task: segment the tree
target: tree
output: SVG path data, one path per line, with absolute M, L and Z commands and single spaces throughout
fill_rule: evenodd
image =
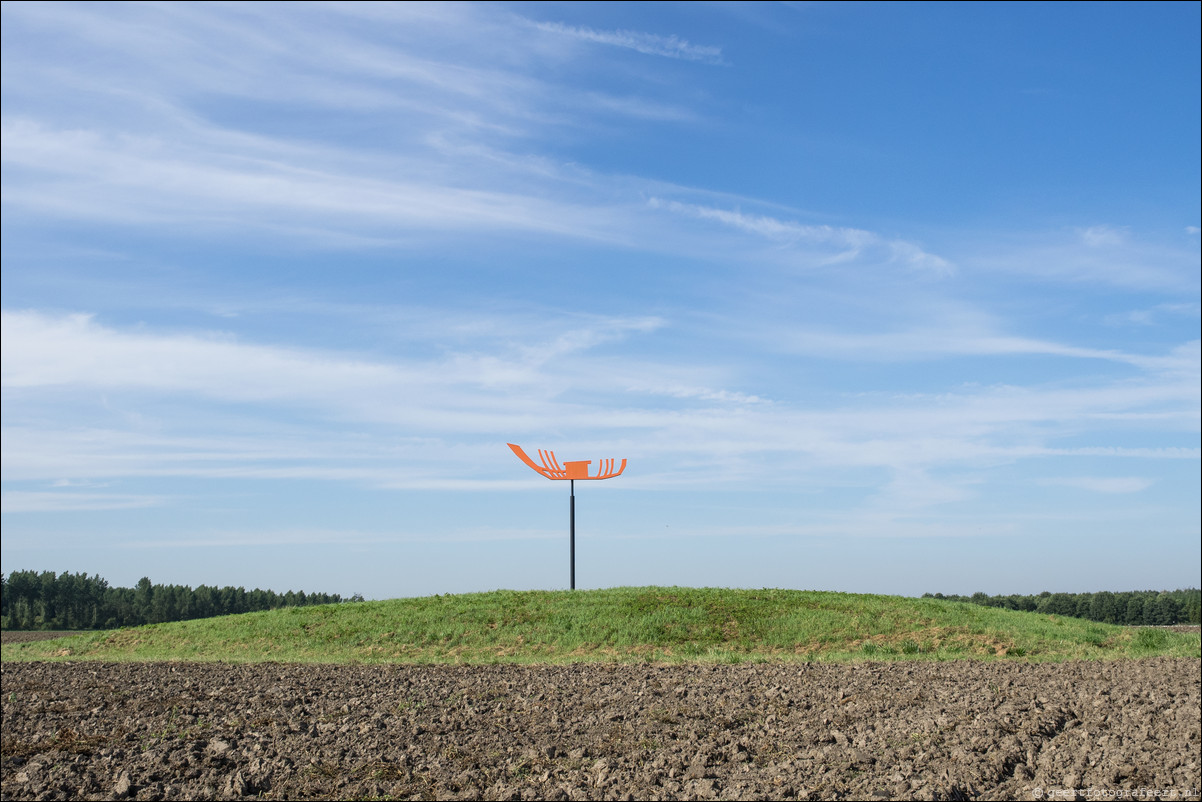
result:
M 1140 625 L 1144 623 L 1144 601 L 1143 597 L 1137 594 L 1133 594 L 1127 604 L 1125 612 L 1124 621 L 1127 625 Z
M 140 623 L 146 623 L 150 621 L 151 606 L 154 592 L 154 587 L 149 578 L 144 576 L 140 579 L 135 587 L 133 602 L 135 614 Z
M 1168 593 L 1160 593 L 1152 604 L 1152 624 L 1164 626 L 1176 624 L 1180 616 L 1180 608 L 1176 601 Z
M 1106 591 L 1092 594 L 1088 616 L 1090 620 L 1113 624 L 1118 623 L 1121 619 L 1114 594 Z
M 1076 603 L 1071 595 L 1064 593 L 1052 593 L 1042 597 L 1037 607 L 1038 612 L 1055 615 L 1070 616 L 1076 616 Z

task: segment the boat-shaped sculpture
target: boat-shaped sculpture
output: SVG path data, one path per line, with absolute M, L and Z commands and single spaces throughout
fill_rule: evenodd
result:
M 571 461 L 560 464 L 552 451 L 537 450 L 542 464 L 535 463 L 518 445 L 508 443 L 509 448 L 527 465 L 538 473 L 552 480 L 601 480 L 615 477 L 623 473 L 628 461 L 623 458 L 618 469 L 614 470 L 615 459 L 600 459 L 597 475 L 589 475 L 589 467 L 592 461 Z

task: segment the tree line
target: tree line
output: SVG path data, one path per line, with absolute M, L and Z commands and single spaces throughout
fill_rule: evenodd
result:
M 340 595 L 288 591 L 282 594 L 257 588 L 248 592 L 245 588 L 153 584 L 149 578 L 143 577 L 134 588 L 112 587 L 98 575 L 26 571 L 16 571 L 5 577 L 0 574 L 0 628 L 12 630 L 95 630 L 194 619 L 288 607 L 342 602 Z
M 1046 591 L 1036 595 L 1000 595 L 990 596 L 980 592 L 966 596 L 925 593 L 923 597 L 973 603 L 985 606 L 1074 617 L 1112 624 L 1159 626 L 1179 624 L 1199 624 L 1202 619 L 1202 590 L 1194 588 L 1169 591 L 1143 591 L 1080 593 L 1051 593 Z

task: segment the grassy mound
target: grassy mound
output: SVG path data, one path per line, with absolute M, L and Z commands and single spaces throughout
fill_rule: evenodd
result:
M 1047 661 L 1157 656 L 1202 657 L 1198 634 L 1105 625 L 1078 619 L 1010 611 L 942 600 L 812 591 L 707 589 L 647 587 L 580 591 L 506 591 L 295 608 L 79 635 L 48 641 L 3 645 L 2 660 L 171 660 L 240 662 L 401 663 L 771 661 L 794 660 L 1014 659 Z

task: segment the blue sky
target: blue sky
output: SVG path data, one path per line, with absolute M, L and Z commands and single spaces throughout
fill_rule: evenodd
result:
M 567 487 L 529 472 L 504 445 L 554 449 L 561 460 L 628 458 L 624 476 L 577 486 L 577 586 L 658 585 L 807 588 L 896 594 L 1123 590 L 1200 585 L 1199 4 L 194 4 L 3 4 L 3 570 L 87 571 L 128 586 L 146 574 L 157 582 L 316 590 L 379 598 L 568 584 Z

